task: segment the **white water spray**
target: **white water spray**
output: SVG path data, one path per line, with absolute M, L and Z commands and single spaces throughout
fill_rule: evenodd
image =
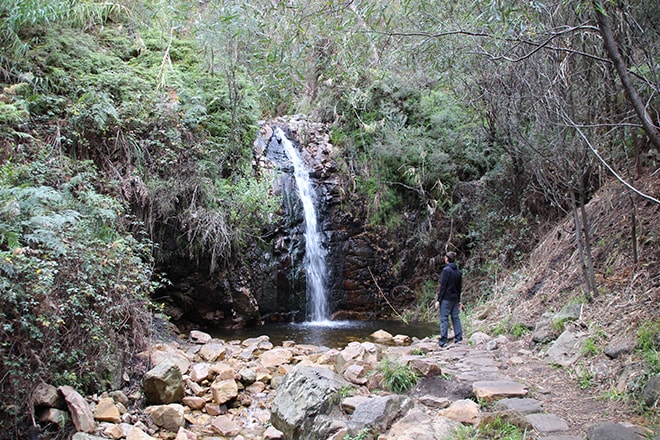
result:
M 303 206 L 305 227 L 305 254 L 304 261 L 306 272 L 307 319 L 312 322 L 326 322 L 328 311 L 326 293 L 326 277 L 325 252 L 321 245 L 321 238 L 318 230 L 316 210 L 314 204 L 315 194 L 306 168 L 298 152 L 281 128 L 277 128 L 274 133 L 281 143 L 294 168 L 294 174 L 299 196 Z

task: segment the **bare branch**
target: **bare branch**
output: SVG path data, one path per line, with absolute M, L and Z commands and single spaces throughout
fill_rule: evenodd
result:
M 566 113 L 562 111 L 562 117 L 569 126 L 575 129 L 585 142 L 586 144 L 592 152 L 598 159 L 615 177 L 618 180 L 626 187 L 635 193 L 644 198 L 655 203 L 660 204 L 660 200 L 641 192 L 626 181 L 604 160 L 597 150 L 591 143 L 588 138 L 576 123 L 572 121 L 570 117 Z

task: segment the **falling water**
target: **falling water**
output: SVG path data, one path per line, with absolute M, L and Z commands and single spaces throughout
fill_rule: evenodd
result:
M 304 261 L 306 272 L 307 319 L 312 322 L 321 323 L 327 321 L 326 275 L 325 252 L 321 246 L 321 239 L 317 224 L 317 217 L 314 202 L 315 194 L 306 168 L 297 150 L 286 136 L 282 129 L 277 128 L 275 134 L 282 145 L 294 168 L 295 179 L 299 196 L 303 206 L 305 226 L 305 254 Z

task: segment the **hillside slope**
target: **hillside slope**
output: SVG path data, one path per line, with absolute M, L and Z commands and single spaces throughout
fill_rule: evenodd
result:
M 636 196 L 637 237 L 639 261 L 634 264 L 631 236 L 631 194 L 618 182 L 612 181 L 603 186 L 587 206 L 593 234 L 593 253 L 599 293 L 591 303 L 585 299 L 582 271 L 578 262 L 572 216 L 568 216 L 547 233 L 522 267 L 503 278 L 495 289 L 493 295 L 475 309 L 478 326 L 487 331 L 514 334 L 528 340 L 528 347 L 543 357 L 551 344 L 537 341 L 528 330 L 537 329 L 541 323 L 549 320 L 557 335 L 566 328 L 578 334 L 583 342 L 578 359 L 565 369 L 574 380 L 580 381 L 595 394 L 603 395 L 609 393 L 620 397 L 637 395 L 649 377 L 658 373 L 658 350 L 660 335 L 660 249 L 658 244 L 660 205 Z M 660 194 L 660 182 L 656 176 L 649 176 L 636 181 L 636 188 L 657 199 Z M 571 323 L 551 321 L 566 305 L 579 305 L 579 318 Z M 602 353 L 615 345 L 629 347 L 624 353 L 613 358 Z M 643 337 L 651 340 L 650 347 L 641 345 Z

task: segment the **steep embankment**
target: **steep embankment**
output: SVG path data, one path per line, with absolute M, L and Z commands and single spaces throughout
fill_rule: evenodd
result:
M 660 289 L 658 233 L 657 220 L 660 216 L 660 205 L 635 195 L 633 208 L 630 192 L 614 180 L 598 191 L 586 208 L 592 229 L 592 243 L 598 293 L 591 302 L 585 300 L 582 271 L 578 260 L 572 216 L 568 216 L 547 233 L 521 269 L 506 276 L 494 290 L 493 296 L 475 310 L 475 325 L 492 333 L 522 334 L 529 347 L 543 356 L 550 350 L 551 343 L 566 329 L 577 337 L 575 356 L 560 369 L 566 381 L 582 388 L 573 387 L 577 393 L 591 396 L 595 401 L 606 396 L 620 398 L 638 394 L 651 376 L 658 373 L 658 352 L 660 329 Z M 655 175 L 638 180 L 635 185 L 640 191 L 655 198 L 660 194 L 660 183 Z M 632 224 L 633 212 L 636 223 L 638 262 L 633 259 Z M 559 312 L 571 307 L 576 313 L 573 317 Z M 562 400 L 562 405 L 570 405 L 571 398 Z
M 600 189 L 586 208 L 591 225 L 594 263 L 599 293 L 590 304 L 585 301 L 582 271 L 577 254 L 573 221 L 570 215 L 548 232 L 520 270 L 510 274 L 494 289 L 496 293 L 487 302 L 482 315 L 490 325 L 505 322 L 512 325 L 522 323 L 532 327 L 546 311 L 559 311 L 567 303 L 585 303 L 579 320 L 589 327 L 599 327 L 607 337 L 634 335 L 640 323 L 658 319 L 660 308 L 660 252 L 657 221 L 660 216 L 660 205 L 638 196 L 634 197 L 636 210 L 632 205 L 631 193 L 618 182 L 613 181 Z M 636 187 L 642 192 L 656 198 L 660 195 L 660 182 L 654 175 L 636 181 Z M 636 219 L 638 262 L 633 262 L 632 221 L 633 212 Z

